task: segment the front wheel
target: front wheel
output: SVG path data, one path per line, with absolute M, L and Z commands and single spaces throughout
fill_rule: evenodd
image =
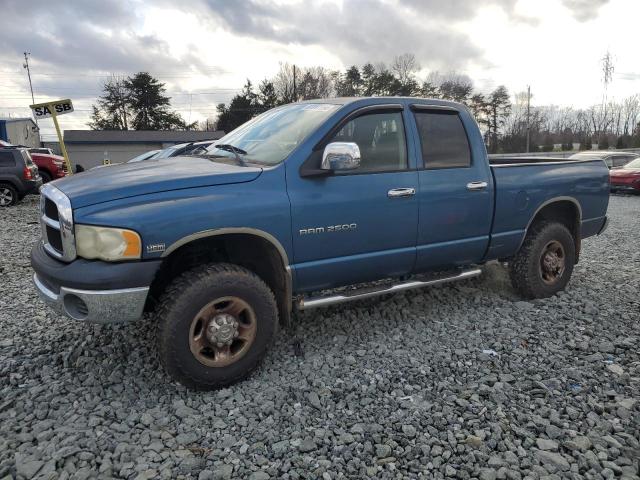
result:
M 520 294 L 529 299 L 549 297 L 565 288 L 571 277 L 575 261 L 575 247 L 574 238 L 565 225 L 555 222 L 541 222 L 532 226 L 521 248 L 509 265 L 510 277 L 513 286 Z
M 222 387 L 243 379 L 260 363 L 277 330 L 278 316 L 276 304 L 272 291 L 258 276 L 245 268 L 229 264 L 212 264 L 188 271 L 179 276 L 167 289 L 156 312 L 160 360 L 173 378 L 188 387 L 207 390 Z

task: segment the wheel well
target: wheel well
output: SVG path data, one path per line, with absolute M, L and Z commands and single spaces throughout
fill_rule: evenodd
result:
M 241 233 L 230 233 L 228 234 L 210 236 L 194 240 L 180 247 L 165 258 L 150 288 L 149 301 L 147 305 L 147 310 L 154 308 L 160 296 L 172 279 L 190 269 L 207 263 L 226 262 L 242 266 L 252 271 L 260 277 L 272 290 L 276 299 L 281 323 L 286 326 L 289 322 L 291 311 L 291 299 L 290 282 L 284 261 L 278 249 L 269 241 L 256 235 Z
M 580 232 L 581 215 L 578 206 L 570 200 L 559 200 L 544 206 L 538 211 L 534 217 L 528 229 L 532 226 L 543 221 L 560 223 L 566 226 L 574 238 L 576 255 L 576 263 L 578 263 L 581 243 Z

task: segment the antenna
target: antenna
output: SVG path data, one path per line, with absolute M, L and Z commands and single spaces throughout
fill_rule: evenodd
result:
M 31 54 L 30 52 L 24 52 L 25 63 L 23 65 L 23 69 L 24 67 L 27 71 L 30 88 L 32 99 L 32 104 L 35 104 L 32 82 L 30 72 L 30 68 L 29 64 L 28 59 Z M 36 117 L 35 121 L 37 126 L 38 126 L 38 121 Z

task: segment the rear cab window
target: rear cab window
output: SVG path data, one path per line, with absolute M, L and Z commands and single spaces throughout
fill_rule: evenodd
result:
M 457 111 L 442 110 L 414 109 L 414 116 L 420 139 L 423 168 L 430 169 L 467 168 L 471 166 L 471 152 L 467 134 L 460 117 Z

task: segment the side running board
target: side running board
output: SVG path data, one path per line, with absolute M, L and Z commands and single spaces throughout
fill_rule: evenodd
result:
M 306 297 L 298 300 L 295 305 L 298 310 L 302 310 L 344 303 L 357 300 L 419 288 L 447 283 L 476 277 L 482 273 L 481 269 L 471 269 L 461 271 L 453 275 L 437 277 L 427 280 L 410 280 L 395 284 L 373 287 L 364 288 L 346 292 L 342 292 L 338 294 L 312 297 Z

